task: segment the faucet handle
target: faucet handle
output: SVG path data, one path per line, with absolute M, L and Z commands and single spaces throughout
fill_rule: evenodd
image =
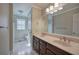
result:
M 66 39 L 67 38 L 63 37 L 63 40 L 66 41 Z
M 65 41 L 66 41 L 66 38 L 62 36 L 61 38 L 60 36 L 60 40 Z
M 61 35 L 60 40 L 63 40 L 63 37 Z

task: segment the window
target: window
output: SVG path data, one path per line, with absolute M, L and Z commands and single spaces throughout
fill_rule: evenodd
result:
M 25 20 L 23 19 L 17 19 L 17 30 L 25 30 Z

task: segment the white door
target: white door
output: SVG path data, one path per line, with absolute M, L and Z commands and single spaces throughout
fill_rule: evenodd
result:
M 9 15 L 8 17 L 9 13 L 9 5 L 7 4 L 0 4 L 0 55 L 4 55 L 9 54 L 9 32 L 8 23 Z

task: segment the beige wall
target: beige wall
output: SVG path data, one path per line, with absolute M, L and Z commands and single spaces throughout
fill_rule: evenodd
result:
M 77 13 L 79 13 L 79 8 L 75 8 L 77 9 L 73 9 L 64 13 L 57 15 L 56 15 L 52 18 L 54 18 L 54 32 L 60 34 L 64 34 L 71 35 L 72 34 L 73 24 L 73 15 Z
M 32 33 L 41 32 L 47 32 L 47 28 L 48 24 L 47 21 L 48 23 L 47 16 L 45 15 L 43 15 L 41 9 L 33 7 L 32 10 Z

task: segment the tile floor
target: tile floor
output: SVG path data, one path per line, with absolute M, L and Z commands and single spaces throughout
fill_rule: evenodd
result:
M 28 41 L 22 41 L 20 42 L 15 42 L 14 45 L 13 51 L 13 55 L 38 55 L 32 48 L 31 44 L 29 43 L 26 42 Z

